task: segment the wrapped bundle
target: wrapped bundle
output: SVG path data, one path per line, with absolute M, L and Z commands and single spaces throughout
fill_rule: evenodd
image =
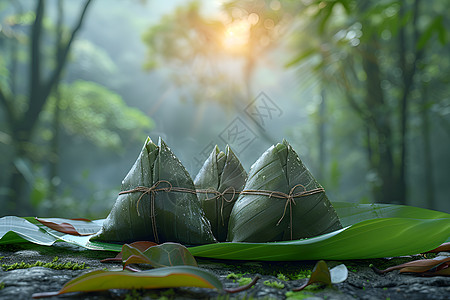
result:
M 155 145 L 148 137 L 140 154 L 140 155 L 122 183 L 122 189 L 100 232 L 90 239 L 98 241 L 126 243 L 140 240 L 153 241 L 157 243 L 162 243 L 168 241 L 177 242 L 188 245 L 206 244 L 216 242 L 211 230 L 210 223 L 205 217 L 196 195 L 192 179 L 181 163 L 163 141 L 159 139 L 159 146 Z
M 299 239 L 311 237 L 327 233 L 342 228 L 337 215 L 326 195 L 324 190 L 314 178 L 287 141 L 281 143 L 271 147 L 257 160 L 251 168 L 245 187 L 235 204 L 231 213 L 229 223 L 228 240 L 235 242 L 263 242 Z
M 226 241 L 228 229 L 228 222 L 230 214 L 234 204 L 245 184 L 247 174 L 236 155 L 235 155 L 227 144 L 225 154 L 216 146 L 197 175 L 194 181 L 198 194 L 197 194 L 204 212 L 211 224 L 212 232 L 218 241 Z

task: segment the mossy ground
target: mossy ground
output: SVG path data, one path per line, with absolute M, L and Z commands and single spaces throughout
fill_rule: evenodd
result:
M 47 262 L 37 261 L 33 263 L 27 263 L 23 261 L 11 264 L 2 264 L 1 266 L 3 271 L 9 271 L 17 269 L 25 269 L 39 266 L 40 267 L 44 267 L 59 270 L 67 269 L 68 270 L 81 270 L 89 268 L 85 263 L 80 263 L 82 264 L 71 262 L 58 262 L 59 258 L 55 256 L 51 262 Z

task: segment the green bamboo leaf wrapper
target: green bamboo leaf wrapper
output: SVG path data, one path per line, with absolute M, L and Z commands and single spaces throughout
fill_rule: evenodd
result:
M 209 221 L 205 218 L 195 193 L 190 193 L 158 191 L 154 193 L 154 208 L 152 209 L 152 193 L 132 192 L 119 195 L 100 232 L 90 239 L 94 241 L 98 241 L 122 243 L 128 243 L 140 240 L 153 241 L 160 243 L 170 241 L 190 245 L 196 245 L 216 242 L 210 227 Z M 128 191 L 140 186 L 149 188 L 160 181 L 159 187 L 170 187 L 166 182 L 160 182 L 161 180 L 169 182 L 174 187 L 181 187 L 191 190 L 195 190 L 192 180 L 183 166 L 173 153 L 160 138 L 159 147 L 148 138 L 135 163 L 125 178 L 122 183 L 122 191 Z M 155 215 L 156 233 L 152 222 L 152 211 Z
M 236 202 L 230 215 L 228 235 L 228 240 L 235 242 L 265 242 L 287 240 L 291 239 L 290 209 L 286 199 L 280 199 L 263 195 L 248 194 L 242 193 Z M 308 191 L 322 187 L 314 178 L 287 141 L 274 146 L 270 147 L 254 164 L 251 168 L 244 190 L 257 190 L 276 191 L 289 194 L 292 188 L 300 184 Z M 324 191 L 312 195 L 294 198 L 295 204 L 292 204 L 292 239 L 296 240 L 304 238 L 312 237 L 337 230 L 343 228 L 334 209 Z M 297 186 L 295 192 L 303 192 L 303 187 Z
M 223 197 L 213 193 L 198 193 L 198 197 L 207 218 L 210 222 L 213 233 L 217 240 L 222 242 L 226 241 L 228 230 L 228 223 L 230 214 L 235 202 L 239 196 L 239 192 L 243 189 L 247 176 L 246 172 L 239 160 L 227 144 L 225 152 L 219 150 L 217 146 L 215 147 L 197 175 L 194 181 L 196 188 L 200 190 L 213 190 L 222 193 L 226 192 Z M 235 194 L 231 193 L 235 190 Z
M 210 222 L 206 218 L 195 193 L 195 187 L 190 175 L 178 159 L 162 140 L 160 140 L 160 152 L 154 163 L 154 181 L 166 180 L 171 183 L 173 187 L 182 187 L 194 191 L 193 193 L 181 192 L 176 192 L 158 193 L 156 197 L 158 205 L 160 205 L 160 211 L 156 216 L 158 224 L 162 229 L 160 242 L 172 241 L 187 245 L 203 244 L 216 242 L 211 230 Z

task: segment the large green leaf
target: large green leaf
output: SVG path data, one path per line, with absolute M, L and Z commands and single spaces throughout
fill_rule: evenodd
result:
M 98 291 L 112 289 L 155 289 L 162 288 L 183 287 L 187 286 L 192 287 L 197 287 L 223 290 L 222 284 L 216 276 L 208 271 L 196 267 L 188 266 L 177 266 L 154 269 L 147 271 L 138 272 L 122 271 L 107 271 L 99 270 L 87 273 L 76 278 L 66 283 L 60 291 L 56 292 L 50 292 L 33 294 L 33 298 L 49 297 L 63 294 L 71 292 L 81 292 Z
M 188 248 L 194 256 L 224 259 L 260 260 L 276 261 L 291 260 L 326 259 L 352 259 L 384 257 L 414 254 L 424 252 L 435 248 L 450 238 L 450 215 L 442 212 L 408 206 L 381 204 L 356 204 L 335 202 L 333 204 L 344 225 L 349 225 L 344 229 L 338 230 L 321 236 L 295 241 L 268 243 L 225 243 L 211 244 Z M 50 245 L 55 241 L 60 240 L 94 250 L 104 250 L 120 252 L 123 245 L 88 241 L 90 236 L 75 236 L 55 231 L 41 224 L 33 224 L 35 218 L 29 218 L 29 222 L 23 218 L 15 217 L 0 218 L 0 244 L 9 244 L 28 241 L 44 245 Z M 98 220 L 94 222 L 100 224 L 102 220 Z
M 19 217 L 13 216 L 6 216 L 1 218 L 0 219 L 0 244 L 11 244 L 25 242 L 29 241 L 37 244 L 50 246 L 58 239 L 42 230 L 36 225 L 32 223 L 25 219 Z
M 360 204 L 344 202 L 332 202 L 333 206 L 335 209 L 343 226 L 355 224 L 361 221 L 378 218 L 403 218 L 426 219 L 450 218 L 450 214 L 438 211 L 403 205 L 383 204 Z
M 434 219 L 386 218 L 378 218 L 364 221 L 333 232 L 312 238 L 294 241 L 263 243 L 223 243 L 206 245 L 189 248 L 190 252 L 195 256 L 222 259 L 280 261 L 303 260 L 334 259 L 338 260 L 347 259 L 360 259 L 388 257 L 415 254 L 425 252 L 438 246 L 450 236 L 450 218 Z

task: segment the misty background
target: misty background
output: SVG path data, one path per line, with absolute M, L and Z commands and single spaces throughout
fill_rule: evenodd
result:
M 286 138 L 325 189 L 331 201 L 395 203 L 430 208 L 450 213 L 448 176 L 450 169 L 450 80 L 449 9 L 446 0 L 365 1 L 347 0 L 310 1 L 247 0 L 237 1 L 121 1 L 101 0 L 81 1 L 33 0 L 14 1 L 0 0 L 0 215 L 102 218 L 106 216 L 114 203 L 122 180 L 136 159 L 147 136 L 157 142 L 161 136 L 194 178 L 215 144 L 222 150 L 229 143 L 247 171 L 267 148 Z

